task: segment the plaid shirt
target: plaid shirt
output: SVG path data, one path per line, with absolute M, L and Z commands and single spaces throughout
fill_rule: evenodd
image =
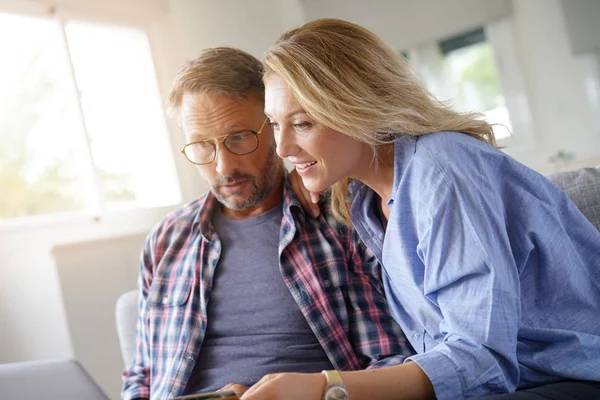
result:
M 285 282 L 304 316 L 334 367 L 339 370 L 353 370 L 401 364 L 406 357 L 414 353 L 403 333 L 389 313 L 382 283 L 380 266 L 374 255 L 359 243 L 356 234 L 343 226 L 332 217 L 321 216 L 316 219 L 306 216 L 286 180 L 283 193 L 283 213 L 279 243 L 280 269 Z M 207 322 L 207 303 L 211 292 L 214 273 L 219 261 L 221 244 L 211 220 L 213 209 L 219 205 L 213 195 L 209 193 L 199 199 L 184 206 L 167 216 L 148 236 L 142 256 L 139 284 L 139 319 L 137 325 L 136 350 L 132 365 L 124 371 L 122 399 L 166 399 L 183 394 L 192 371 L 206 332 Z

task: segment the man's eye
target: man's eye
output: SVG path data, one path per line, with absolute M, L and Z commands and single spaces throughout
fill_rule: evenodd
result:
M 269 121 L 269 125 L 270 125 L 272 129 L 276 129 L 279 128 L 279 124 L 277 122 Z
M 197 141 L 196 146 L 199 146 L 198 147 L 203 149 L 211 147 L 213 145 L 208 141 L 201 141 L 203 142 L 198 142 Z
M 244 132 L 239 132 L 231 135 L 227 137 L 228 142 L 232 143 L 235 142 L 239 142 L 244 141 L 251 137 L 252 136 L 252 132 L 248 131 L 242 131 Z

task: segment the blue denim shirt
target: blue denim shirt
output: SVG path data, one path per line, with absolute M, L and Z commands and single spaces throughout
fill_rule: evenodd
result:
M 395 144 L 395 172 L 392 194 L 388 202 L 390 214 L 385 234 L 372 203 L 378 198 L 372 190 L 356 180 L 351 185 L 353 223 L 362 240 L 378 257 L 384 268 L 384 283 L 391 310 L 418 354 L 407 359 L 418 363 L 431 380 L 438 399 L 455 399 L 513 391 L 517 388 L 537 385 L 565 379 L 600 380 L 600 234 L 561 190 L 544 177 L 483 142 L 461 133 L 441 132 L 419 137 L 400 137 Z

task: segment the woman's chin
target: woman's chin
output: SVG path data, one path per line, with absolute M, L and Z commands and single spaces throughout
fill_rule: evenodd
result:
M 312 179 L 304 179 L 303 182 L 307 190 L 314 193 L 321 193 L 326 191 L 330 186 L 326 185 L 322 182 L 317 181 Z

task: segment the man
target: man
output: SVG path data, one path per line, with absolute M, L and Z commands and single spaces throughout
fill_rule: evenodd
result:
M 273 134 L 263 112 L 262 64 L 251 55 L 232 48 L 214 48 L 202 52 L 199 58 L 186 64 L 178 74 L 169 97 L 170 108 L 177 117 L 188 142 L 181 151 L 197 167 L 210 188 L 210 192 L 168 215 L 148 236 L 142 256 L 139 283 L 140 296 L 136 351 L 133 363 L 124 373 L 123 399 L 161 399 L 219 389 L 231 382 L 250 386 L 266 374 L 277 372 L 312 372 L 371 368 L 400 363 L 413 352 L 400 329 L 389 315 L 381 281 L 380 268 L 374 255 L 358 244 L 356 235 L 324 213 L 316 219 L 305 214 L 288 183 L 282 160 L 276 154 Z

